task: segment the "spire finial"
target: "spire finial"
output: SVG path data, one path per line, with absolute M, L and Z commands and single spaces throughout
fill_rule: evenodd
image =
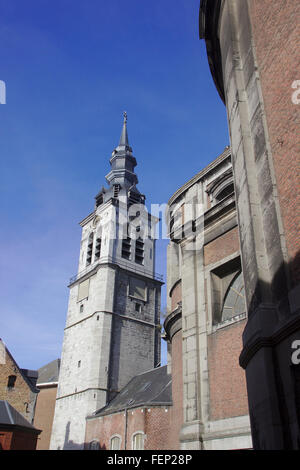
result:
M 123 126 L 120 140 L 119 145 L 120 146 L 129 146 L 128 136 L 127 131 L 127 113 L 125 110 L 123 113 L 124 120 L 123 121 Z

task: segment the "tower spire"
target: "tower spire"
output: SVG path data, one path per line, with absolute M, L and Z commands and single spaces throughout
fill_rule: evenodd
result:
M 127 129 L 127 113 L 125 110 L 123 113 L 124 120 L 123 121 L 123 126 L 121 135 L 120 139 L 119 146 L 129 146 L 128 136 Z

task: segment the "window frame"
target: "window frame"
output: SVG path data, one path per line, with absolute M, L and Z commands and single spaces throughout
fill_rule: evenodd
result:
M 145 446 L 145 440 L 146 436 L 144 432 L 141 429 L 140 431 L 136 431 L 132 436 L 132 450 L 144 450 Z M 139 437 L 139 434 L 142 438 L 142 449 L 138 448 L 135 448 L 135 440 L 138 435 Z
M 121 436 L 119 434 L 115 434 L 110 437 L 110 442 L 109 440 L 110 444 L 110 450 L 121 450 L 122 440 Z M 119 444 L 119 448 L 118 449 L 112 448 L 112 442 L 114 439 L 118 439 Z

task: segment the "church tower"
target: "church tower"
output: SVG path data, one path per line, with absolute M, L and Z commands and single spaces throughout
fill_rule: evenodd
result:
M 136 160 L 129 144 L 127 129 L 127 116 L 124 112 L 124 121 L 119 145 L 113 150 L 110 161 L 111 170 L 106 177 L 109 187 L 103 187 L 95 198 L 95 208 L 80 224 L 82 228 L 78 272 L 70 281 L 70 293 L 67 318 L 64 334 L 59 382 L 51 440 L 51 449 L 82 449 L 84 444 L 85 417 L 105 405 L 136 375 L 160 365 L 160 300 L 162 280 L 155 272 L 155 225 L 159 220 L 147 212 L 145 205 L 145 197 L 137 188 L 138 179 L 135 173 Z

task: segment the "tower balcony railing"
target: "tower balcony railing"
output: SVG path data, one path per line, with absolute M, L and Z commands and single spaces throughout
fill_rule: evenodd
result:
M 106 257 L 102 257 L 95 261 L 84 269 L 79 272 L 75 275 L 70 278 L 70 285 L 86 275 L 90 272 L 94 270 L 98 265 L 113 264 L 134 273 L 147 276 L 152 278 L 158 281 L 163 282 L 163 275 L 142 267 L 143 266 L 138 266 L 133 262 L 126 262 L 118 257 L 114 257 L 108 256 Z

